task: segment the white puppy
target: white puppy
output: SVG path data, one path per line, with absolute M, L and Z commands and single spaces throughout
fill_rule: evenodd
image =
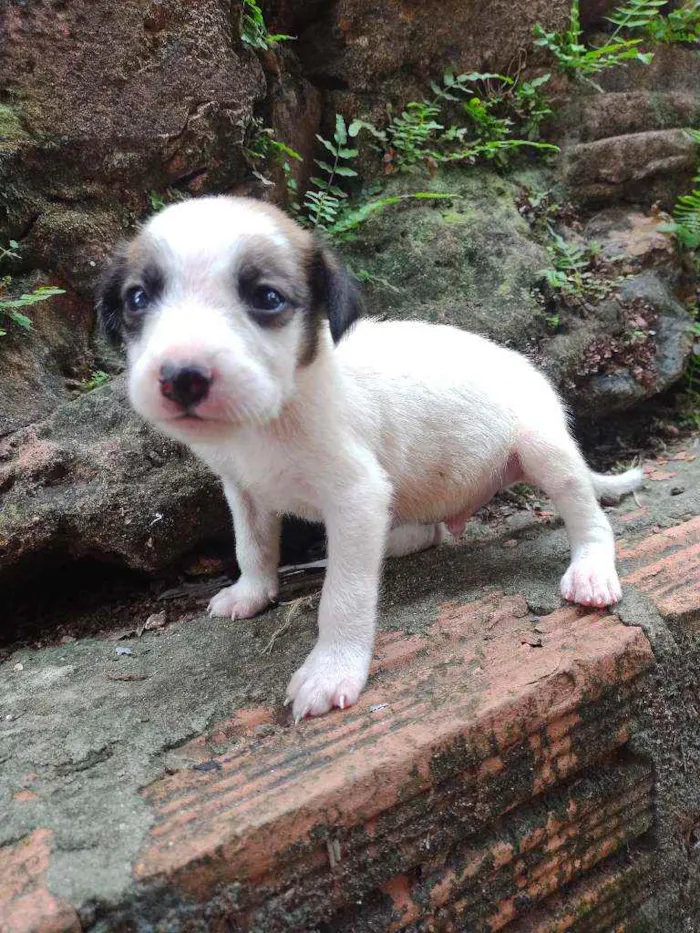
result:
M 152 218 L 134 240 L 119 249 L 98 290 L 98 307 L 109 334 L 126 340 L 130 398 L 135 409 L 162 431 L 185 443 L 220 476 L 233 517 L 240 579 L 211 599 L 210 613 L 235 619 L 252 617 L 276 598 L 281 515 L 324 521 L 328 540 L 328 568 L 320 602 L 318 642 L 287 688 L 296 718 L 355 703 L 366 681 L 372 655 L 381 567 L 384 556 L 407 554 L 440 542 L 444 522 L 453 533 L 501 488 L 521 479 L 535 484 L 551 497 L 566 525 L 573 557 L 560 585 L 565 600 L 602 607 L 620 600 L 613 534 L 596 497 L 617 496 L 640 486 L 640 470 L 608 478 L 590 472 L 570 435 L 562 405 L 550 384 L 525 358 L 480 337 L 450 327 L 416 323 L 357 321 L 357 292 L 333 255 L 275 207 L 240 197 L 201 198 L 171 206 Z

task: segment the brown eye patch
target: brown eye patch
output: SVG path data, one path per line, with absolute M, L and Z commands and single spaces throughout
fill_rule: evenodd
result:
M 132 272 L 126 281 L 122 296 L 123 307 L 122 312 L 125 330 L 129 335 L 133 335 L 140 330 L 145 317 L 161 297 L 164 289 L 164 276 L 159 267 L 154 264 L 149 264 L 139 273 Z
M 248 248 L 247 255 L 238 272 L 238 291 L 250 315 L 260 326 L 274 328 L 284 326 L 292 317 L 295 311 L 307 302 L 308 296 L 304 279 L 296 265 L 284 255 L 275 256 L 267 244 L 256 245 Z

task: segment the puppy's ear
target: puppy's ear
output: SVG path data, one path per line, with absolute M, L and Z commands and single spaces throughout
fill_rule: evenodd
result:
M 328 318 L 333 342 L 337 343 L 358 318 L 362 310 L 362 303 L 360 291 L 356 282 L 334 253 L 325 246 L 318 246 L 313 253 L 310 270 L 310 285 L 313 305 L 316 310 Z
M 111 343 L 117 345 L 121 343 L 123 334 L 122 317 L 122 289 L 126 273 L 126 265 L 125 247 L 121 246 L 116 251 L 113 257 L 106 263 L 95 290 L 95 308 L 103 330 Z

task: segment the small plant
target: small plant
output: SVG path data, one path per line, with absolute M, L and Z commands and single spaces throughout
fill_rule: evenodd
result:
M 675 43 L 688 43 L 700 40 L 700 0 L 691 0 L 676 9 L 671 10 L 666 16 L 660 10 L 668 4 L 663 0 L 630 0 L 628 5 L 617 9 L 608 19 L 618 27 L 613 35 L 622 29 L 640 31 L 656 42 Z
M 473 163 L 480 159 L 493 160 L 502 165 L 506 164 L 511 153 L 523 147 L 553 151 L 558 151 L 556 146 L 537 141 L 541 123 L 552 111 L 541 90 L 551 76 L 545 75 L 530 82 L 520 82 L 516 79 L 498 74 L 469 73 L 455 76 L 448 70 L 443 76 L 443 85 L 432 82 L 433 99 L 408 103 L 400 114 L 392 116 L 386 128 L 380 129 L 366 121 L 356 120 L 349 127 L 349 136 L 354 137 L 362 130 L 368 131 L 376 141 L 374 146 L 381 151 L 386 174 L 398 171 L 415 171 L 422 166 L 434 171 L 438 165 L 454 162 Z M 445 112 L 449 106 L 460 115 L 459 122 L 447 123 Z M 519 123 L 526 139 L 513 134 Z
M 3 247 L 0 243 L 0 263 L 7 260 L 20 259 L 19 248 L 19 244 L 16 240 L 10 239 L 7 247 Z
M 515 81 L 512 92 L 512 106 L 522 125 L 522 132 L 527 140 L 536 140 L 540 138 L 542 124 L 553 112 L 548 99 L 541 89 L 551 80 L 551 74 L 547 73 L 528 81 Z
M 668 0 L 629 0 L 628 5 L 617 7 L 607 19 L 617 27 L 612 34 L 611 41 L 615 39 L 622 30 L 629 30 L 640 29 L 649 30 L 660 18 L 660 11 L 666 4 Z
M 357 176 L 357 171 L 351 167 L 351 163 L 358 154 L 358 150 L 348 146 L 348 132 L 344 118 L 340 114 L 336 114 L 336 124 L 332 142 L 317 134 L 317 139 L 332 157 L 332 162 L 321 159 L 313 160 L 322 173 L 311 178 L 311 186 L 306 192 L 302 206 L 295 205 L 298 218 L 303 224 L 316 228 L 327 229 L 333 226 L 339 219 L 343 202 L 349 196 L 336 182 L 339 177 L 350 178 Z
M 680 245 L 687 250 L 694 251 L 700 248 L 700 176 L 695 176 L 694 183 L 698 186 L 686 194 L 679 196 L 673 212 L 674 220 L 671 224 L 665 225 L 664 229 L 674 233 Z
M 689 193 L 679 196 L 673 211 L 673 221 L 661 227 L 664 231 L 673 233 L 682 248 L 692 253 L 700 249 L 700 175 L 696 175 L 692 182 L 699 187 L 693 188 Z M 700 145 L 700 130 L 686 130 L 687 134 L 696 144 Z
M 348 193 L 339 186 L 338 179 L 357 177 L 357 171 L 350 166 L 359 151 L 348 146 L 348 138 L 351 130 L 359 131 L 358 120 L 348 129 L 343 116 L 337 113 L 335 130 L 332 142 L 317 134 L 317 138 L 323 147 L 334 158 L 332 163 L 323 159 L 314 160 L 323 175 L 311 177 L 311 187 L 307 190 L 302 206 L 297 202 L 291 204 L 292 213 L 302 225 L 323 231 L 333 239 L 346 238 L 371 216 L 405 200 L 434 200 L 451 198 L 450 193 L 416 192 L 403 195 L 388 195 L 365 201 L 355 206 L 351 205 Z
M 653 59 L 653 52 L 644 52 L 639 46 L 644 42 L 643 38 L 626 38 L 618 35 L 623 28 L 632 28 L 636 22 L 647 26 L 658 12 L 658 7 L 663 5 L 663 0 L 631 0 L 627 7 L 618 8 L 611 18 L 616 24 L 616 29 L 605 45 L 591 49 L 582 42 L 583 31 L 580 21 L 580 0 L 572 0 L 569 29 L 563 33 L 546 32 L 538 23 L 534 28 L 535 44 L 550 51 L 563 71 L 570 76 L 582 79 L 601 92 L 602 88 L 592 80 L 592 76 L 617 65 L 632 61 L 639 61 L 648 65 Z
M 328 233 L 335 238 L 343 238 L 352 233 L 371 216 L 382 211 L 391 206 L 408 200 L 441 200 L 454 198 L 453 194 L 422 191 L 400 195 L 388 195 L 364 202 L 354 208 L 348 206 L 343 210 L 338 218 L 328 229 Z
M 91 376 L 81 381 L 78 385 L 79 390 L 82 392 L 89 392 L 106 384 L 110 378 L 109 374 L 101 370 L 96 370 L 91 375 Z
M 32 292 L 23 294 L 16 298 L 3 297 L 11 284 L 11 276 L 5 276 L 0 281 L 0 322 L 4 318 L 26 331 L 30 331 L 33 326 L 31 319 L 20 310 L 58 295 L 66 293 L 64 289 L 51 286 L 43 286 L 35 288 Z M 8 332 L 0 325 L 0 336 L 5 336 Z
M 187 200 L 188 196 L 187 194 L 177 189 L 168 187 L 163 193 L 152 190 L 148 193 L 148 197 L 151 209 L 155 213 L 163 209 L 169 204 L 181 201 Z
M 23 309 L 61 294 L 66 293 L 64 289 L 52 286 L 42 286 L 34 288 L 31 292 L 22 294 L 17 297 L 10 297 L 10 292 L 12 281 L 12 275 L 5 275 L 0 278 L 0 336 L 6 336 L 8 332 L 3 325 L 4 322 L 9 322 L 26 331 L 30 331 L 33 326 L 31 319 L 23 313 Z M 18 241 L 10 240 L 6 248 L 0 244 L 0 262 L 15 261 L 20 258 L 20 247 Z
M 540 271 L 551 288 L 569 298 L 604 298 L 613 287 L 612 283 L 599 280 L 592 271 L 600 247 L 595 243 L 585 244 L 567 241 L 550 227 L 550 242 L 547 247 L 547 251 L 552 261 L 552 267 Z M 558 315 L 556 323 L 550 326 L 558 326 Z
M 251 122 L 249 129 L 252 137 L 250 141 L 243 149 L 251 168 L 252 174 L 267 187 L 274 185 L 266 170 L 275 165 L 282 165 L 286 182 L 287 190 L 295 197 L 297 192 L 297 185 L 291 174 L 291 160 L 302 162 L 303 158 L 296 150 L 275 138 L 273 129 L 266 127 L 261 119 L 255 117 Z
M 266 51 L 279 42 L 293 40 L 293 36 L 282 34 L 269 34 L 261 8 L 256 0 L 243 0 L 243 10 L 240 29 L 241 39 L 249 46 L 259 50 Z

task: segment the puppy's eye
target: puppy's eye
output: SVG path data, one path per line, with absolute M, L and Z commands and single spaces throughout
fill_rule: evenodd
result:
M 283 311 L 287 304 L 285 297 L 273 288 L 266 286 L 259 286 L 253 292 L 251 296 L 251 304 L 253 308 L 258 311 L 273 313 Z
M 125 307 L 130 317 L 136 318 L 142 315 L 148 309 L 150 302 L 149 297 L 144 288 L 136 286 L 131 288 L 126 292 L 125 299 Z

